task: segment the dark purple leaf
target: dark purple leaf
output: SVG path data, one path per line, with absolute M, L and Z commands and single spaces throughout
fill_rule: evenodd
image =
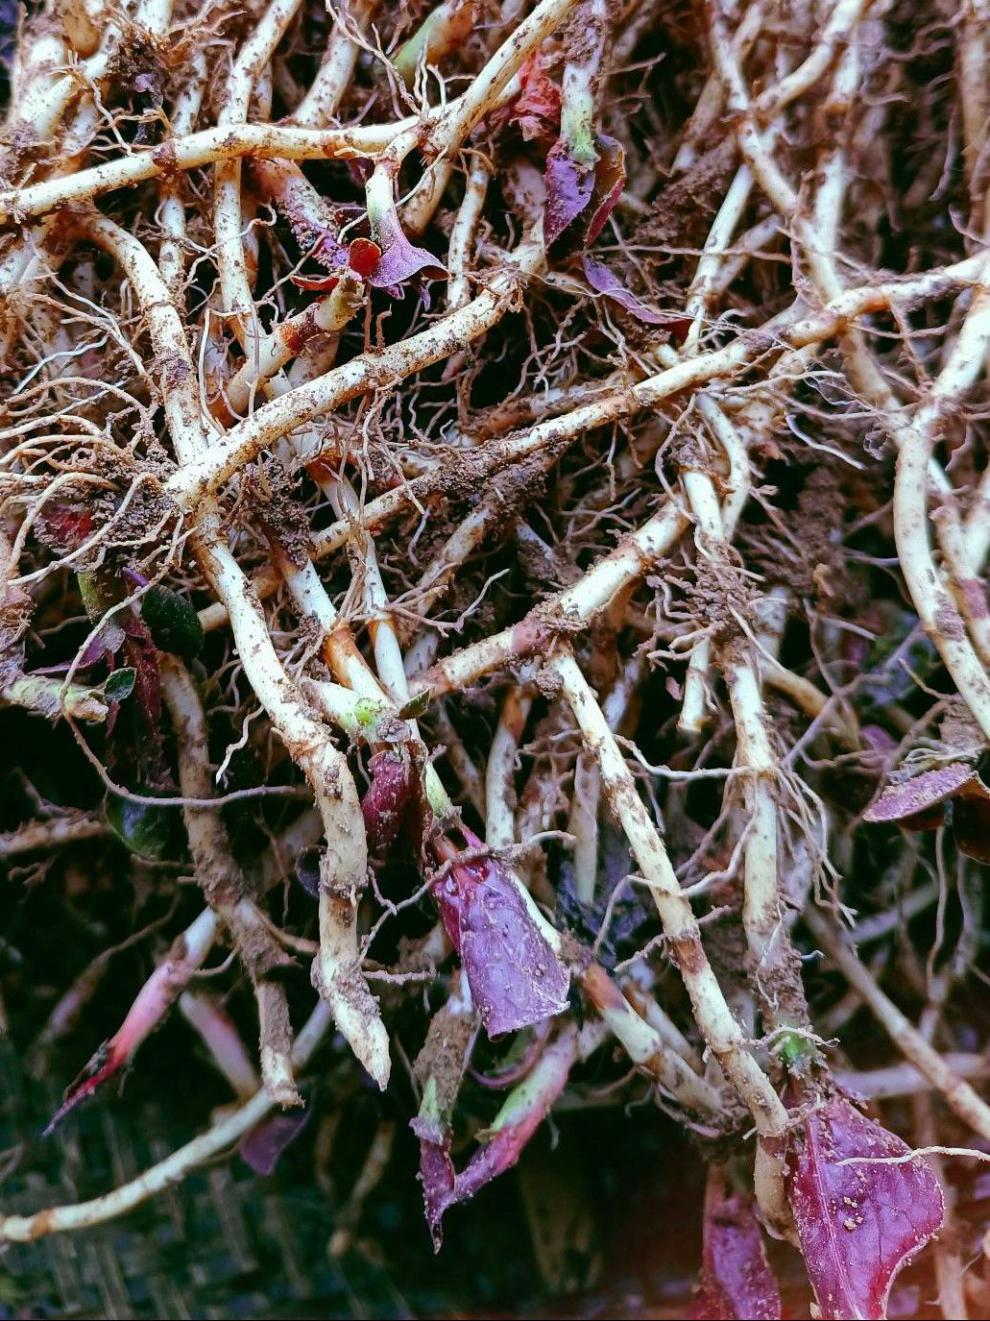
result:
M 449 1138 L 445 1135 L 439 1142 L 429 1128 L 423 1129 L 417 1121 L 412 1122 L 421 1142 L 421 1171 L 427 1215 L 436 1248 L 441 1244 L 441 1217 L 450 1206 L 467 1201 L 486 1184 L 513 1166 L 567 1083 L 570 1071 L 577 1057 L 577 1032 L 573 1030 L 564 1033 L 548 1047 L 526 1081 L 510 1094 L 489 1130 L 483 1134 L 484 1144 L 474 1155 L 461 1173 L 456 1174 L 449 1153 Z
M 640 320 L 646 323 L 656 325 L 667 325 L 683 319 L 658 312 L 651 308 L 623 285 L 607 266 L 584 253 L 582 260 L 585 277 L 595 291 L 611 299 Z
M 447 1131 L 439 1139 L 422 1128 L 419 1121 L 414 1119 L 411 1126 L 419 1139 L 420 1151 L 420 1171 L 419 1175 L 423 1190 L 425 1212 L 435 1249 L 439 1250 L 442 1242 L 441 1223 L 445 1211 L 457 1200 L 455 1184 L 456 1179 L 454 1166 L 450 1154 L 450 1135 Z
M 545 174 L 547 197 L 543 222 L 544 242 L 549 249 L 588 207 L 594 190 L 595 174 L 593 169 L 574 160 L 568 147 L 562 140 L 558 140 L 548 155 Z
M 432 888 L 446 931 L 459 954 L 486 1031 L 492 1036 L 535 1024 L 566 1009 L 570 975 L 542 935 L 505 867 L 493 857 L 458 861 L 458 850 L 448 841 L 440 841 L 441 851 L 450 865 Z M 465 830 L 470 847 L 479 849 L 482 842 Z
M 82 671 L 102 662 L 111 662 L 115 654 L 123 645 L 126 635 L 123 629 L 112 618 L 103 621 L 76 661 L 66 660 L 54 664 L 36 668 L 32 673 L 53 675 L 66 673 L 74 666 L 75 671 Z
M 824 1318 L 884 1318 L 890 1286 L 897 1273 L 941 1228 L 944 1212 L 943 1196 L 936 1178 L 920 1156 L 909 1159 L 910 1149 L 897 1137 L 861 1113 L 844 1097 L 837 1096 L 808 1112 L 791 1138 L 787 1155 L 789 1195 L 808 1272 Z M 869 1163 L 897 1158 L 901 1163 Z
M 752 1321 L 777 1321 L 781 1316 L 781 1303 L 777 1282 L 767 1260 L 760 1228 L 751 1198 L 740 1192 L 727 1193 L 723 1169 L 712 1165 L 709 1169 L 704 1208 L 703 1252 L 700 1294 L 690 1314 L 694 1321 L 732 1321 L 736 1318 L 748 1318 Z
M 623 148 L 615 139 L 600 133 L 596 138 L 598 157 L 594 173 L 594 189 L 583 243 L 590 246 L 600 234 L 609 216 L 617 203 L 625 185 L 626 177 Z
M 957 848 L 965 855 L 982 863 L 990 863 L 990 801 L 980 796 L 971 796 L 963 792 L 952 802 L 952 832 Z
M 273 1173 L 283 1153 L 301 1133 L 309 1118 L 310 1110 L 306 1109 L 272 1115 L 247 1132 L 242 1138 L 238 1147 L 239 1155 L 256 1174 L 266 1177 Z
M 296 878 L 303 890 L 313 899 L 318 899 L 320 890 L 320 864 L 321 852 L 318 848 L 314 847 L 305 850 L 297 857 L 295 870 Z
M 975 793 L 979 796 L 987 796 L 987 792 L 970 765 L 956 761 L 899 783 L 888 785 L 864 814 L 864 820 L 871 823 L 898 822 L 930 809 L 961 792 Z
M 391 749 L 373 754 L 369 766 L 373 781 L 362 799 L 362 809 L 370 850 L 379 851 L 387 849 L 394 841 L 402 824 L 413 787 L 413 766 L 408 753 L 399 749 Z

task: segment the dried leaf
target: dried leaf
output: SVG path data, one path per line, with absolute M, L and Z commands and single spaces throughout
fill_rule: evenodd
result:
M 544 73 L 545 57 L 538 51 L 526 61 L 519 74 L 522 91 L 510 109 L 509 122 L 517 125 L 525 141 L 544 141 L 549 145 L 559 134 L 561 98 L 560 88 Z
M 735 1318 L 748 1318 L 752 1321 L 777 1321 L 781 1316 L 781 1303 L 777 1281 L 767 1261 L 762 1235 L 751 1198 L 740 1192 L 727 1192 L 723 1168 L 710 1166 L 704 1206 L 703 1251 L 700 1294 L 690 1314 L 694 1321 L 731 1321 Z
M 980 796 L 970 796 L 963 792 L 952 801 L 952 834 L 957 847 L 964 855 L 982 863 L 990 863 L 990 801 Z
M 506 867 L 492 857 L 457 862 L 458 851 L 446 841 L 450 866 L 432 888 L 446 931 L 460 956 L 474 1000 L 489 1036 L 531 1026 L 566 1009 L 570 975 L 538 928 Z M 465 830 L 470 846 L 480 848 L 482 842 Z
M 889 1291 L 895 1275 L 941 1228 L 945 1206 L 939 1183 L 921 1157 L 901 1160 L 912 1154 L 903 1141 L 858 1111 L 846 1098 L 837 1096 L 808 1112 L 791 1140 L 787 1155 L 789 1195 L 808 1272 L 824 1318 L 885 1318 Z M 873 1163 L 893 1158 L 900 1163 Z

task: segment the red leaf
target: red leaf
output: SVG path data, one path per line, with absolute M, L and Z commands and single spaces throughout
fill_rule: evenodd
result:
M 594 187 L 590 213 L 584 236 L 584 243 L 590 246 L 600 234 L 609 216 L 617 203 L 625 185 L 624 149 L 615 139 L 600 133 L 595 139 L 599 154 L 595 168 Z
M 381 248 L 371 239 L 359 237 L 351 242 L 348 249 L 348 263 L 351 269 L 363 278 L 368 278 L 377 264 L 381 256 Z
M 712 1165 L 709 1169 L 704 1208 L 703 1253 L 700 1295 L 690 1313 L 694 1321 L 731 1321 L 735 1318 L 748 1318 L 752 1321 L 777 1321 L 781 1316 L 781 1303 L 777 1282 L 767 1261 L 761 1232 L 751 1199 L 741 1192 L 727 1193 L 723 1169 Z
M 920 1156 L 897 1163 L 869 1163 L 910 1156 L 910 1150 L 900 1139 L 855 1109 L 847 1099 L 837 1096 L 807 1113 L 791 1140 L 787 1154 L 789 1195 L 808 1272 L 824 1318 L 884 1318 L 891 1284 L 898 1271 L 941 1229 L 945 1206 L 938 1181 Z
M 530 1026 L 565 1010 L 570 976 L 536 925 L 511 876 L 497 859 L 485 858 L 457 862 L 458 850 L 448 841 L 442 839 L 437 847 L 452 864 L 432 888 L 446 931 L 458 952 L 483 1023 L 490 1036 Z M 471 848 L 480 848 L 482 842 L 465 829 L 464 833 Z
M 339 283 L 340 277 L 336 275 L 330 275 L 322 277 L 306 277 L 294 275 L 290 277 L 293 284 L 300 289 L 317 292 L 331 292 Z
M 528 59 L 520 71 L 521 92 L 510 110 L 509 122 L 517 124 L 525 141 L 542 140 L 551 143 L 559 132 L 561 96 L 559 87 L 543 71 L 543 58 L 538 51 Z
M 209 944 L 189 947 L 184 938 L 180 938 L 167 957 L 159 964 L 140 990 L 116 1034 L 99 1048 L 78 1076 L 66 1090 L 63 1101 L 44 1131 L 46 1136 L 85 1099 L 92 1095 L 130 1062 L 143 1042 L 161 1021 L 205 957 Z

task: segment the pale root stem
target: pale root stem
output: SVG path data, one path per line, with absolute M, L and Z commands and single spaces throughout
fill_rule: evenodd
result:
M 464 308 L 444 318 L 430 328 L 375 353 L 361 354 L 316 380 L 271 400 L 195 461 L 184 464 L 168 483 L 169 494 L 185 509 L 194 508 L 205 491 L 213 489 L 268 446 L 281 439 L 297 427 L 359 395 L 378 389 L 391 389 L 409 375 L 444 358 L 495 325 L 506 312 L 517 291 L 519 279 L 537 269 L 542 261 L 542 244 L 532 239 L 522 242 L 504 270 L 493 276 L 487 289 Z
M 656 1081 L 661 1089 L 690 1111 L 710 1121 L 724 1113 L 724 1102 L 717 1090 L 697 1074 L 637 1010 L 620 988 L 598 964 L 592 963 L 581 976 L 582 990 L 638 1069 Z
M 11 831 L 0 834 L 0 859 L 40 850 L 48 850 L 88 839 L 104 837 L 110 829 L 101 819 L 77 815 L 70 815 L 28 822 Z
M 0 1217 L 0 1242 L 31 1242 L 51 1234 L 85 1229 L 119 1217 L 182 1180 L 192 1171 L 230 1148 L 251 1129 L 261 1122 L 275 1104 L 266 1090 L 262 1088 L 248 1101 L 218 1121 L 207 1131 L 140 1175 L 101 1197 L 77 1204 L 51 1207 L 28 1216 L 12 1215 Z M 296 1040 L 291 1064 L 296 1071 L 303 1069 L 331 1025 L 329 1008 L 321 1003 L 316 1006 Z
M 324 61 L 311 86 L 290 118 L 290 122 L 304 126 L 322 127 L 334 116 L 352 78 L 360 52 L 360 45 L 351 37 L 363 33 L 370 23 L 378 4 L 378 0 L 338 0 L 337 5 L 327 5 L 335 20 Z
M 217 809 L 184 806 L 182 811 L 198 884 L 207 900 L 228 930 L 252 983 L 259 1012 L 262 1075 L 266 1089 L 279 1106 L 301 1105 L 292 1075 L 290 1063 L 292 1037 L 285 990 L 271 975 L 289 961 L 270 933 L 263 914 L 253 901 L 244 896 L 244 880 L 235 862 L 226 831 Z M 162 655 L 160 666 L 162 693 L 176 733 L 180 786 L 183 797 L 202 800 L 211 797 L 216 787 L 209 758 L 207 718 L 196 686 L 184 664 L 175 657 Z
M 258 1074 L 234 1024 L 214 999 L 201 993 L 186 991 L 178 998 L 177 1009 L 195 1031 L 209 1052 L 212 1061 L 224 1077 L 237 1097 L 243 1102 L 252 1097 L 259 1088 Z
M 676 393 L 727 374 L 760 352 L 790 343 L 799 357 L 787 361 L 788 370 L 805 359 L 808 350 L 837 334 L 858 317 L 896 305 L 908 306 L 974 283 L 982 266 L 982 258 L 969 258 L 961 262 L 923 274 L 845 290 L 821 311 L 798 318 L 796 311 L 776 329 L 765 327 L 759 332 L 745 332 L 732 346 L 702 355 L 618 393 L 606 393 L 598 401 L 531 427 L 519 440 L 503 442 L 493 450 L 492 472 L 553 444 L 571 442 L 594 427 L 607 424 Z M 370 531 L 402 513 L 437 486 L 435 476 L 414 479 L 366 503 L 361 513 L 362 526 Z M 313 536 L 313 558 L 322 559 L 344 546 L 352 534 L 353 520 L 338 521 Z M 277 588 L 282 579 L 275 570 L 263 570 L 252 582 L 258 597 L 267 597 Z M 225 625 L 226 611 L 220 603 L 201 612 L 201 621 L 207 630 Z M 258 449 L 299 423 L 289 418 L 283 426 L 274 425 L 257 442 Z M 310 416 L 334 404 L 319 404 Z M 257 452 L 253 439 L 248 452 Z
M 489 166 L 479 154 L 475 154 L 465 180 L 465 192 L 451 231 L 447 263 L 449 278 L 447 290 L 447 307 L 450 312 L 456 311 L 468 304 L 471 296 L 470 273 L 472 252 L 492 176 Z
M 0 192 L 0 224 L 11 224 L 33 216 L 41 216 L 68 203 L 89 200 L 109 191 L 127 187 L 163 175 L 255 154 L 268 159 L 311 160 L 335 158 L 373 157 L 385 150 L 394 137 L 416 122 L 411 118 L 390 124 L 337 129 L 305 129 L 288 125 L 239 123 L 202 130 L 183 137 L 169 138 L 154 148 L 132 153 L 71 174 Z
M 217 162 L 214 174 L 214 221 L 216 257 L 224 312 L 233 319 L 233 327 L 249 358 L 253 358 L 261 334 L 245 256 L 241 199 L 241 161 L 238 156 Z M 263 68 L 268 66 L 275 49 L 299 7 L 301 0 L 272 0 L 260 20 L 250 28 L 250 35 L 235 60 L 223 97 L 218 123 L 222 127 L 246 121 L 255 84 Z
M 828 919 L 810 904 L 803 914 L 803 920 L 817 943 L 865 1004 L 905 1059 L 917 1069 L 942 1096 L 952 1112 L 985 1140 L 990 1141 L 990 1105 L 983 1101 L 970 1084 L 955 1074 L 948 1062 L 933 1048 L 880 988 L 873 976 Z
M 357 904 L 367 880 L 367 848 L 357 791 L 345 758 L 334 748 L 326 728 L 313 718 L 282 665 L 248 581 L 222 535 L 217 502 L 205 498 L 191 516 L 190 546 L 208 582 L 229 613 L 234 640 L 248 681 L 309 783 L 325 826 L 326 848 L 320 862 L 320 954 L 314 964 L 314 984 L 331 1005 L 338 1027 L 380 1087 L 387 1085 L 390 1067 L 387 1035 L 375 1000 L 361 974 L 357 934 Z M 108 220 L 90 220 L 86 232 L 122 264 L 146 313 L 163 378 L 163 401 L 173 443 L 184 467 L 200 455 L 210 442 L 201 412 L 195 373 L 178 316 L 159 273 L 142 245 Z
M 933 429 L 944 404 L 959 394 L 972 380 L 973 370 L 982 368 L 990 335 L 990 295 L 979 292 L 950 358 L 953 380 L 947 379 L 945 370 L 914 421 L 908 421 L 869 352 L 861 332 L 852 329 L 839 339 L 854 383 L 881 412 L 884 422 L 898 448 L 894 501 L 895 538 L 902 572 L 916 610 L 960 693 L 985 735 L 990 739 L 990 679 L 966 633 L 961 617 L 932 558 L 927 507 L 927 492 L 934 447 Z M 823 247 L 817 232 L 801 216 L 797 194 L 776 165 L 755 122 L 754 111 L 729 42 L 718 2 L 709 7 L 712 57 L 726 90 L 727 103 L 737 116 L 736 133 L 740 149 L 772 204 L 790 223 L 807 256 L 811 275 L 821 295 L 833 301 L 842 296 L 834 255 Z M 984 279 L 985 263 L 974 277 L 977 285 Z M 834 212 L 838 206 L 837 197 L 830 203 Z M 982 344 L 982 353 L 970 356 Z M 857 58 L 854 46 L 849 58 Z
M 485 777 L 485 799 L 486 841 L 491 848 L 508 848 L 516 843 L 515 819 L 516 797 L 514 783 L 518 760 L 520 743 L 533 702 L 532 696 L 517 686 L 513 686 L 506 693 L 489 749 Z
M 732 1014 L 710 966 L 690 902 L 682 892 L 661 839 L 637 791 L 634 780 L 596 698 L 571 653 L 562 650 L 550 663 L 577 721 L 586 745 L 599 762 L 604 790 L 616 821 L 624 833 L 656 904 L 672 956 L 681 973 L 692 1004 L 694 1016 L 705 1041 L 744 1104 L 750 1111 L 760 1135 L 771 1138 L 783 1136 L 788 1113 L 750 1051 L 744 1034 Z
M 316 300 L 303 311 L 282 321 L 267 334 L 261 336 L 253 352 L 224 387 L 223 400 L 231 415 L 242 415 L 247 411 L 253 400 L 255 392 L 262 388 L 316 335 L 332 335 L 342 331 L 355 314 L 363 301 L 363 288 L 357 276 L 343 272 L 336 288 L 330 293 Z

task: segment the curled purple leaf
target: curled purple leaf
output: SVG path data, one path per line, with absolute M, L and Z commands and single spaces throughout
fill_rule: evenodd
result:
M 413 788 L 413 767 L 409 755 L 401 749 L 390 749 L 373 754 L 369 764 L 372 781 L 362 800 L 362 810 L 370 849 L 374 851 L 385 850 L 393 843 L 400 829 Z
M 489 1129 L 483 1134 L 484 1144 L 471 1158 L 462 1172 L 456 1174 L 449 1154 L 449 1138 L 438 1141 L 428 1132 L 417 1129 L 421 1143 L 421 1168 L 427 1216 L 436 1248 L 441 1244 L 441 1216 L 453 1205 L 467 1201 L 484 1186 L 516 1164 L 522 1152 L 564 1088 L 578 1054 L 577 1030 L 572 1028 L 560 1035 L 546 1050 L 525 1081 L 510 1094 Z
M 494 858 L 484 857 L 458 861 L 460 853 L 448 840 L 440 841 L 441 852 L 450 864 L 432 888 L 447 933 L 459 954 L 485 1029 L 492 1036 L 530 1026 L 563 1011 L 567 1005 L 569 974 L 540 931 L 507 868 Z M 465 830 L 470 847 L 480 848 L 482 842 Z
M 309 1109 L 273 1114 L 251 1129 L 242 1137 L 238 1147 L 239 1157 L 257 1174 L 267 1178 L 274 1172 L 283 1153 L 298 1138 L 309 1119 Z
M 450 1153 L 451 1138 L 449 1132 L 443 1133 L 439 1138 L 421 1129 L 417 1120 L 412 1120 L 412 1127 L 419 1140 L 420 1150 L 420 1168 L 419 1175 L 423 1191 L 425 1214 L 436 1251 L 442 1244 L 441 1222 L 444 1213 L 457 1200 L 455 1168 Z
M 781 1301 L 776 1279 L 767 1261 L 762 1235 L 751 1198 L 740 1192 L 727 1192 L 723 1168 L 710 1166 L 704 1205 L 703 1251 L 700 1293 L 691 1311 L 692 1321 L 729 1321 L 744 1317 L 756 1321 L 777 1321 L 781 1316 Z
M 399 221 L 389 183 L 387 198 L 383 188 L 375 194 L 379 202 L 373 213 L 369 203 L 369 212 L 372 228 L 372 237 L 381 249 L 381 254 L 368 277 L 370 284 L 380 288 L 397 288 L 415 275 L 428 279 L 447 279 L 447 270 L 429 250 L 413 245 L 406 236 Z M 369 184 L 369 200 L 372 195 Z
M 787 1155 L 789 1196 L 808 1272 L 824 1318 L 884 1318 L 891 1284 L 898 1271 L 939 1231 L 943 1222 L 944 1200 L 938 1181 L 921 1156 L 914 1156 L 903 1141 L 861 1113 L 845 1097 L 835 1096 L 822 1105 L 808 1111 L 790 1139 Z
M 623 285 L 607 266 L 584 253 L 582 260 L 585 277 L 596 292 L 611 299 L 639 320 L 652 325 L 670 325 L 683 319 L 658 312 L 651 308 Z
M 590 246 L 600 234 L 609 216 L 617 203 L 625 185 L 626 177 L 623 148 L 616 140 L 605 134 L 600 134 L 595 138 L 598 151 L 598 159 L 595 167 L 593 191 L 583 243 Z

